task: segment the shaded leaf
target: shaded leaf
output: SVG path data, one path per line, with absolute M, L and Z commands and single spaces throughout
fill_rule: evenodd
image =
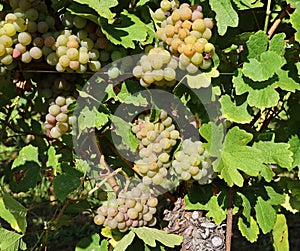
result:
M 133 241 L 135 237 L 135 233 L 132 231 L 131 231 L 121 239 L 121 242 L 120 240 L 116 246 L 115 245 L 114 251 L 125 251 L 127 248 Z
M 274 228 L 272 233 L 273 235 L 273 245 L 275 249 L 275 251 L 284 251 L 289 250 L 288 230 L 287 222 L 284 214 L 278 214 L 277 217 L 276 224 L 275 222 Z
M 100 21 L 103 32 L 112 43 L 117 45 L 121 45 L 126 48 L 135 48 L 135 41 L 141 42 L 146 41 L 149 31 L 149 27 L 144 23 L 135 15 L 130 13 L 125 9 L 121 14 L 120 18 L 121 22 L 117 24 L 112 25 L 108 23 L 106 19 L 101 19 Z
M 111 8 L 118 5 L 118 1 L 116 0 L 74 0 L 74 1 L 79 3 L 88 5 L 89 7 L 93 9 L 102 17 L 107 18 L 105 19 L 111 20 L 114 18 L 115 14 L 111 12 L 110 8 Z
M 269 198 L 268 201 L 271 205 L 280 205 L 284 203 L 285 201 L 285 195 L 280 193 L 277 193 L 272 186 L 265 186 L 265 188 Z
M 263 178 L 268 182 L 271 182 L 275 174 L 272 170 L 270 166 L 268 165 L 264 165 L 264 167 L 261 171 L 260 173 Z
M 53 180 L 54 194 L 57 199 L 61 201 L 64 201 L 69 194 L 78 188 L 81 182 L 80 183 L 80 178 L 76 177 L 72 175 L 66 174 L 61 174 L 53 178 Z
M 300 141 L 297 135 L 291 137 L 288 143 L 290 144 L 290 151 L 294 152 L 293 153 L 293 165 L 291 166 L 296 167 L 300 167 Z
M 269 50 L 272 51 L 276 52 L 278 55 L 283 56 L 284 56 L 285 50 L 285 42 L 284 40 L 286 35 L 283 33 L 278 33 L 280 34 L 275 34 L 271 40 L 270 41 L 269 46 Z
M 88 128 L 92 128 L 96 127 L 97 129 L 101 129 L 102 126 L 106 124 L 109 120 L 108 119 L 108 115 L 105 114 L 100 112 L 94 106 L 92 110 L 89 109 L 89 107 L 86 107 L 82 109 L 78 118 L 78 123 L 79 131 L 82 131 Z
M 271 231 L 273 228 L 276 221 L 276 212 L 275 210 L 268 201 L 263 200 L 262 197 L 258 196 L 256 204 L 254 208 L 255 209 L 257 222 L 263 233 L 265 234 Z
M 47 153 L 48 157 L 48 166 L 52 168 L 54 172 L 54 175 L 57 175 L 58 172 L 61 172 L 61 169 L 59 165 L 59 160 L 58 162 L 59 157 L 56 154 L 55 148 L 52 146 L 50 146 Z
M 130 93 L 128 90 L 126 85 L 124 83 L 121 88 L 121 90 L 118 95 L 118 97 L 121 103 L 130 104 L 132 104 L 136 106 L 143 106 L 148 105 L 148 102 L 146 98 L 141 95 L 141 93 Z
M 27 213 L 27 209 L 10 195 L 7 193 L 3 191 L 3 197 L 0 198 L 0 217 L 9 223 L 12 228 L 18 232 L 26 233 L 27 224 L 26 217 Z
M 290 22 L 291 22 L 293 27 L 296 31 L 295 36 L 296 41 L 300 42 L 300 1 L 296 0 L 287 0 L 287 3 L 292 4 L 295 9 L 295 10 L 290 16 Z
M 288 76 L 288 71 L 280 70 L 278 71 L 277 72 L 278 78 L 279 78 L 277 82 L 276 83 L 280 88 L 287 91 L 294 92 L 297 90 L 300 90 L 300 84 L 298 83 L 293 79 Z
M 38 164 L 40 163 L 38 159 L 38 155 L 39 155 L 38 151 L 38 147 L 32 146 L 33 145 L 28 145 L 24 147 L 20 150 L 18 157 L 14 160 L 14 161 L 11 168 L 13 169 L 21 165 L 23 165 L 27 162 L 31 161 L 36 163 Z
M 263 4 L 260 0 L 256 1 L 250 0 L 233 0 L 239 10 L 247 10 L 253 8 L 258 8 L 263 6 Z
M 230 121 L 239 123 L 243 124 L 251 122 L 252 118 L 252 116 L 248 113 L 247 108 L 247 103 L 245 102 L 241 105 L 240 106 L 236 106 L 231 100 L 230 96 L 228 95 L 223 95 L 220 100 L 222 107 L 222 113 L 225 118 Z
M 26 244 L 22 239 L 23 235 L 22 235 L 12 232 L 0 227 L 0 250 L 3 251 L 8 251 L 25 250 L 27 249 Z
M 162 244 L 168 247 L 174 248 L 176 246 L 181 244 L 183 240 L 182 236 L 177 235 L 173 234 L 168 234 L 164 231 L 153 228 L 143 227 L 139 227 L 141 228 L 132 228 L 132 231 L 149 246 L 154 247 L 156 246 L 156 241 L 158 241 Z
M 212 9 L 216 14 L 216 18 L 218 30 L 218 32 L 222 37 L 226 32 L 228 27 L 236 27 L 238 26 L 238 22 L 239 20 L 238 15 L 234 9 L 233 10 L 232 4 L 230 0 L 221 0 L 223 1 L 215 0 L 210 0 L 209 3 Z
M 75 251 L 89 251 L 93 250 L 94 251 L 103 251 L 108 250 L 107 245 L 108 241 L 104 240 L 103 247 L 101 242 L 101 246 L 99 246 L 100 238 L 99 234 L 96 233 L 92 234 L 91 234 L 91 235 L 84 238 L 79 241 L 76 246 Z M 106 250 L 105 247 L 105 242 L 106 244 Z

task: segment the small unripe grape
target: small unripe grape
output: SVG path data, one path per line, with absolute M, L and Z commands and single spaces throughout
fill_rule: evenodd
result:
M 54 138 L 58 138 L 62 136 L 62 134 L 59 129 L 55 126 L 50 130 L 50 135 Z
M 127 212 L 129 218 L 133 220 L 137 219 L 139 215 L 139 213 L 137 209 L 135 208 L 129 208 Z
M 103 215 L 99 214 L 95 216 L 94 219 L 95 224 L 99 225 L 103 225 L 105 221 L 105 217 Z
M 48 111 L 52 116 L 56 116 L 61 112 L 60 107 L 61 106 L 55 105 L 51 105 L 48 110 Z
M 149 207 L 155 208 L 158 204 L 158 199 L 154 197 L 152 197 L 148 199 L 147 204 Z M 150 208 L 149 209 L 150 211 Z

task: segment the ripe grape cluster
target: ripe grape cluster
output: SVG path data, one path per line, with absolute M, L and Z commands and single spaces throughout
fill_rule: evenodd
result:
M 172 57 L 169 51 L 159 47 L 150 50 L 148 54 L 142 56 L 138 63 L 138 65 L 133 68 L 133 75 L 139 79 L 141 86 L 145 87 L 149 87 L 153 83 L 158 86 L 172 86 L 176 83 L 175 78 L 176 80 L 176 70 L 178 66 L 178 63 L 175 57 Z
M 98 225 L 103 225 L 108 227 L 111 229 L 117 229 L 122 232 L 126 232 L 130 227 L 155 226 L 157 219 L 153 216 L 156 212 L 156 207 L 158 204 L 158 199 L 150 195 L 150 193 L 146 192 L 144 184 L 140 183 L 135 187 L 130 190 L 125 192 L 123 191 L 119 193 L 117 198 L 113 198 L 109 200 L 104 202 L 101 207 L 98 207 L 97 214 L 94 218 L 94 222 Z
M 185 139 L 182 143 L 181 147 L 174 155 L 174 159 L 172 162 L 172 167 L 177 176 L 184 181 L 195 180 L 199 182 L 199 184 L 206 184 L 211 182 L 212 176 L 214 172 L 211 162 L 210 158 L 210 154 L 205 150 L 201 141 L 196 141 L 194 142 L 190 139 Z
M 52 138 L 57 138 L 61 137 L 64 133 L 68 132 L 75 123 L 76 122 L 76 118 L 75 116 L 71 116 L 67 113 L 69 113 L 68 106 L 74 102 L 75 98 L 71 96 L 66 97 L 62 96 L 58 96 L 53 103 L 50 104 L 46 118 L 45 127 L 50 130 L 50 134 Z
M 132 127 L 132 130 L 138 139 L 140 143 L 139 148 L 139 155 L 140 159 L 135 162 L 140 174 L 144 177 L 142 180 L 144 184 L 149 185 L 160 185 L 168 183 L 166 179 L 168 173 L 168 169 L 171 164 L 171 158 L 170 153 L 172 149 L 176 144 L 180 136 L 180 132 L 176 129 L 172 119 L 165 111 L 162 111 L 159 116 L 159 120 L 152 122 L 150 120 L 150 115 L 141 115 L 136 122 Z
M 202 7 L 198 5 L 191 6 L 186 3 L 181 4 L 178 8 L 174 8 L 169 0 L 163 0 L 161 3 L 161 8 L 155 12 L 155 18 L 161 21 L 160 28 L 157 29 L 156 36 L 170 52 L 179 57 L 179 68 L 186 71 L 191 74 L 196 73 L 200 67 L 202 69 L 208 69 L 212 63 L 211 57 L 213 56 L 215 48 L 213 44 L 207 41 L 213 36 L 211 30 L 213 27 L 213 22 L 208 18 L 203 17 Z
M 111 60 L 115 60 L 127 54 L 125 49 L 116 50 L 106 37 L 99 26 L 84 18 L 65 12 L 56 19 L 50 15 L 48 7 L 44 1 L 40 0 L 10 0 L 9 3 L 13 12 L 8 12 L 0 23 L 0 74 L 4 75 L 7 69 L 11 69 L 16 66 L 16 59 L 24 63 L 29 63 L 33 61 L 44 62 L 53 67 L 59 72 L 69 71 L 70 72 L 75 71 L 79 73 L 87 72 L 87 70 L 96 71 L 100 69 L 102 64 L 107 63 Z M 61 26 L 65 28 L 62 31 Z

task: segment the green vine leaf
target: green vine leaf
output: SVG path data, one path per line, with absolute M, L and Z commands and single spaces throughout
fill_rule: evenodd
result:
M 265 81 L 272 77 L 286 62 L 285 59 L 273 51 L 268 51 L 261 53 L 259 59 L 254 58 L 250 58 L 248 63 L 244 63 L 243 70 L 244 75 L 248 77 L 254 81 Z
M 124 84 L 123 84 L 119 93 L 118 94 L 119 101 L 122 103 L 128 104 L 132 104 L 136 106 L 144 106 L 148 105 L 148 102 L 146 98 L 141 95 L 143 94 L 139 93 L 133 93 L 129 92 L 127 86 Z
M 18 232 L 26 233 L 27 224 L 26 217 L 27 213 L 27 209 L 10 195 L 2 190 L 3 195 L 0 199 L 0 217 L 10 224 L 11 227 Z
M 132 231 L 131 231 L 123 237 L 118 243 L 115 247 L 114 250 L 115 251 L 125 251 L 130 244 L 132 243 L 135 237 L 135 233 Z
M 252 243 L 257 241 L 259 233 L 259 228 L 256 222 L 252 216 L 251 216 L 249 221 L 244 222 L 244 219 L 241 217 L 239 217 L 238 222 L 238 227 L 242 235 L 243 236 L 250 242 Z
M 241 69 L 238 70 L 238 75 L 233 77 L 233 82 L 237 95 L 241 95 L 248 92 L 248 94 L 247 101 L 250 106 L 260 108 L 260 109 L 264 109 L 270 107 L 276 106 L 279 100 L 279 94 L 275 89 L 275 83 L 276 79 L 271 79 L 267 81 L 258 83 L 244 77 L 243 77 Z
M 232 4 L 230 0 L 221 0 L 223 1 L 215 0 L 210 0 L 209 3 L 212 9 L 216 14 L 216 18 L 218 30 L 218 32 L 221 36 L 225 35 L 226 32 L 228 27 L 236 27 L 238 26 L 238 22 L 239 20 L 237 12 L 233 9 Z
M 69 194 L 78 188 L 81 182 L 80 183 L 80 178 L 74 176 L 69 174 L 61 174 L 53 178 L 53 180 L 54 194 L 57 199 L 61 201 L 64 201 Z
M 289 149 L 290 145 L 286 143 L 282 143 L 266 142 L 261 141 L 259 142 L 254 143 L 253 147 L 260 150 L 263 154 L 264 160 L 263 158 L 263 163 L 268 164 L 277 164 L 281 167 L 288 168 L 286 169 L 291 170 L 293 166 L 292 167 L 293 160 L 292 156 L 293 154 Z
M 269 46 L 269 50 L 272 51 L 276 52 L 278 55 L 283 56 L 284 56 L 285 50 L 285 46 L 286 44 L 284 40 L 286 35 L 283 33 L 278 33 L 280 34 L 275 34 L 273 38 L 270 41 Z
M 15 169 L 15 168 L 25 164 L 27 162 L 33 162 L 38 164 L 39 165 L 40 163 L 38 158 L 39 154 L 38 151 L 38 147 L 36 147 L 32 145 L 27 145 L 21 149 L 18 156 L 14 161 L 12 165 L 11 169 Z
M 120 18 L 121 22 L 117 24 L 112 25 L 108 23 L 106 19 L 100 19 L 100 22 L 103 32 L 111 42 L 117 45 L 121 45 L 126 48 L 135 48 L 135 41 L 139 42 L 143 42 L 147 40 L 147 37 L 150 32 L 149 29 L 148 24 L 143 23 L 135 14 L 131 14 L 125 9 L 121 14 Z
M 8 251 L 25 250 L 27 249 L 26 244 L 22 239 L 23 235 L 18 234 L 14 232 L 6 230 L 6 229 L 0 227 L 0 250 L 3 251 Z
M 99 234 L 96 233 L 82 239 L 78 242 L 76 246 L 75 251 L 91 251 L 89 250 L 98 251 L 104 251 L 108 250 L 108 246 L 107 248 L 108 243 L 106 239 L 101 242 L 101 246 L 99 246 L 100 238 Z
M 263 31 L 259 31 L 252 35 L 251 35 L 246 43 L 248 50 L 248 54 L 247 58 L 249 59 L 253 58 L 255 59 L 259 59 L 260 55 L 265 52 L 267 51 L 268 45 L 268 37 Z
M 75 0 L 75 2 L 82 4 L 88 5 L 88 6 L 96 11 L 100 16 L 109 20 L 112 21 L 115 16 L 115 14 L 111 12 L 110 8 L 114 7 L 118 5 L 118 1 L 116 0 Z
M 183 240 L 182 236 L 177 235 L 173 234 L 167 234 L 165 231 L 147 227 L 141 227 L 139 228 L 133 228 L 132 231 L 141 239 L 148 245 L 151 247 L 156 247 L 156 241 L 158 241 L 162 244 L 168 247 L 173 248 L 176 246 L 181 244 Z
M 98 17 L 96 13 L 96 12 L 91 13 L 91 10 L 88 6 L 76 3 L 74 3 L 69 6 L 68 7 L 67 9 L 71 14 L 76 15 L 85 18 L 97 24 L 98 24 Z
M 263 6 L 263 3 L 259 0 L 255 1 L 251 0 L 233 0 L 233 1 L 239 10 L 246 10 L 254 8 L 259 8 Z
M 296 90 L 300 90 L 300 84 L 298 83 L 293 79 L 288 76 L 288 71 L 280 70 L 278 71 L 277 72 L 278 78 L 279 78 L 277 82 L 275 83 L 282 89 L 291 92 L 295 93 Z
M 275 222 L 274 228 L 272 233 L 273 237 L 273 244 L 275 251 L 283 251 L 290 250 L 289 248 L 288 229 L 287 223 L 285 215 L 281 214 L 278 214 L 277 217 L 276 224 Z
M 104 125 L 109 121 L 108 119 L 108 115 L 105 114 L 100 112 L 94 106 L 92 110 L 89 109 L 89 107 L 85 107 L 80 113 L 80 114 L 78 118 L 78 127 L 80 132 L 86 130 L 84 129 L 92 128 L 96 127 L 97 129 L 101 129 L 103 125 Z
M 297 135 L 291 137 L 288 143 L 289 143 L 290 147 L 290 151 L 294 152 L 293 153 L 293 165 L 292 163 L 293 168 L 296 167 L 300 167 L 300 141 Z
M 251 122 L 252 118 L 252 116 L 248 113 L 247 108 L 247 103 L 245 102 L 241 105 L 240 106 L 236 106 L 231 100 L 230 96 L 228 95 L 223 95 L 220 100 L 222 106 L 221 111 L 222 109 L 222 113 L 225 118 L 230 121 L 239 123 L 244 124 Z
M 290 22 L 291 22 L 293 27 L 296 31 L 295 36 L 296 41 L 300 42 L 300 1 L 298 0 L 287 0 L 288 5 L 289 4 L 292 4 L 295 9 L 295 11 L 291 14 L 290 18 Z
M 261 196 L 258 196 L 256 204 L 254 208 L 255 209 L 257 222 L 259 226 L 264 234 L 269 233 L 273 228 L 276 221 L 276 211 L 268 201 L 263 200 Z

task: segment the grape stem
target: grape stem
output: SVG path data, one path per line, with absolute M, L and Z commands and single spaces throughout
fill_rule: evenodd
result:
M 233 207 L 234 193 L 234 189 L 235 188 L 231 187 L 229 189 L 229 193 L 228 210 L 227 214 L 226 231 L 226 251 L 231 251 L 231 242 L 232 234 L 233 216 Z
M 292 9 L 291 5 L 287 5 L 278 15 L 276 18 L 276 19 L 271 27 L 268 32 L 268 35 L 269 39 L 270 39 L 282 21 L 284 17 L 288 15 L 289 11 Z
M 268 26 L 271 13 L 271 6 L 272 0 L 268 0 L 267 4 L 266 15 L 264 28 L 264 32 L 267 33 Z

